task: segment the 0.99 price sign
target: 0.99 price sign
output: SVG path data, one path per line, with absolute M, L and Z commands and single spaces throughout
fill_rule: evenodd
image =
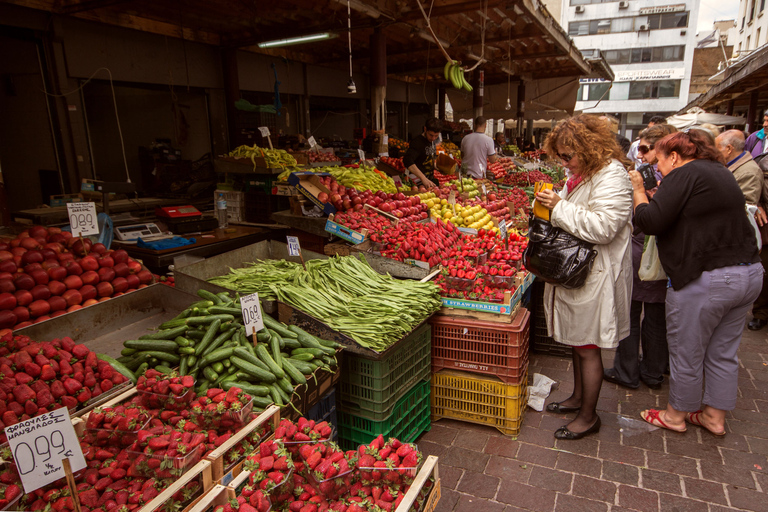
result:
M 64 458 L 69 459 L 72 473 L 86 468 L 86 463 L 69 415 L 68 410 L 64 407 L 5 428 L 11 452 L 23 485 L 25 493 L 29 493 L 66 476 L 62 462 Z
M 264 328 L 264 325 L 259 297 L 257 292 L 240 298 L 242 314 L 247 336 L 250 336 Z
M 80 236 L 99 235 L 98 220 L 95 203 L 91 202 L 81 202 L 79 203 L 67 203 L 67 207 L 72 235 L 76 237 Z

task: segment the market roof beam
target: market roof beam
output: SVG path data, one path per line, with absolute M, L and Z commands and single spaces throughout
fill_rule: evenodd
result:
M 431 11 L 425 5 L 425 10 L 431 19 L 474 11 L 484 7 L 484 2 L 480 0 L 458 3 L 442 6 L 433 7 Z M 398 19 L 404 21 L 414 21 L 424 19 L 419 9 L 415 8 L 401 14 Z M 488 0 L 488 9 L 507 4 L 507 0 Z
M 55 0 L 53 6 L 54 12 L 61 14 L 68 15 L 91 10 L 105 8 L 114 5 L 127 2 L 130 0 L 85 0 L 77 1 Z

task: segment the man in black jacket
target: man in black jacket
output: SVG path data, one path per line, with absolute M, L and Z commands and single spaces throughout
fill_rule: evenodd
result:
M 430 118 L 426 122 L 423 128 L 423 133 L 411 140 L 409 148 L 402 159 L 406 170 L 419 178 L 424 186 L 428 187 L 434 187 L 435 185 L 431 180 L 434 173 L 434 165 L 436 153 L 436 147 L 435 142 L 438 138 L 442 129 L 442 124 L 440 120 L 436 118 Z M 431 161 L 431 165 L 427 165 L 427 161 Z

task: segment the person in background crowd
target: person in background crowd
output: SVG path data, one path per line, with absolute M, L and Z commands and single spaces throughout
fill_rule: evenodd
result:
M 637 153 L 637 148 L 640 142 L 639 136 L 638 139 L 633 142 L 632 143 L 626 157 L 633 163 L 635 168 L 643 163 L 641 156 Z M 663 124 L 667 122 L 664 116 L 655 115 L 657 116 L 652 116 L 647 125 L 647 129 L 657 124 Z
M 503 146 L 506 145 L 506 139 L 503 132 L 497 132 L 494 138 L 495 150 L 497 157 L 504 157 Z
M 763 171 L 745 148 L 745 137 L 743 132 L 739 130 L 728 130 L 717 137 L 716 142 L 717 147 L 726 161 L 726 165 L 732 172 L 744 195 L 747 204 L 758 205 L 762 206 L 762 198 L 766 182 Z M 750 330 L 756 331 L 762 329 L 768 322 L 768 276 L 765 276 L 762 289 L 752 308 L 752 318 L 747 325 Z M 760 252 L 764 269 L 768 267 L 768 251 L 764 250 Z M 763 224 L 764 218 L 757 222 Z M 763 243 L 768 243 L 764 238 Z
M 715 137 L 715 144 L 725 161 L 727 166 L 732 173 L 744 195 L 747 204 L 759 205 L 763 184 L 763 172 L 751 156 L 745 149 L 745 137 L 743 132 L 739 130 L 729 130 Z
M 703 124 L 692 127 L 688 129 L 694 129 L 692 128 L 703 130 L 710 133 L 715 140 L 719 136 L 721 132 L 721 128 L 716 125 L 709 123 L 703 123 Z
M 627 388 L 638 389 L 641 381 L 652 389 L 659 389 L 664 379 L 663 374 L 667 371 L 669 357 L 666 336 L 665 302 L 667 287 L 667 280 L 653 281 L 642 281 L 638 276 L 646 235 L 636 228 L 632 240 L 633 285 L 630 316 L 631 320 L 630 336 L 620 341 L 614 359 L 614 366 L 604 370 L 604 379 Z M 656 142 L 669 134 L 678 131 L 670 124 L 655 124 L 640 132 L 638 151 L 643 163 L 650 164 L 653 168 L 657 182 L 662 181 L 662 175 L 658 172 L 655 146 Z M 640 349 L 642 345 L 642 361 L 640 357 Z
M 615 117 L 608 115 L 604 115 L 600 117 L 600 118 L 609 124 L 610 128 L 615 135 L 616 140 L 625 155 L 628 153 L 631 145 L 630 141 L 624 136 L 618 133 L 619 127 L 619 121 Z
M 423 133 L 412 140 L 409 147 L 403 158 L 403 163 L 407 171 L 413 174 L 419 178 L 424 186 L 430 188 L 436 186 L 431 180 L 434 175 L 434 162 L 436 154 L 436 147 L 435 142 L 438 138 L 442 129 L 442 124 L 440 120 L 436 118 L 430 118 L 426 122 L 423 128 Z M 428 166 L 426 161 L 432 161 L 432 165 Z
M 670 357 L 670 387 L 668 404 L 664 410 L 649 409 L 641 412 L 641 417 L 648 423 L 677 432 L 686 432 L 686 422 L 703 427 L 715 435 L 725 435 L 725 414 L 736 406 L 739 364 L 737 354 L 747 313 L 760 291 L 763 271 L 753 230 L 746 216 L 744 196 L 731 173 L 722 163 L 722 156 L 702 130 L 692 129 L 666 136 L 655 144 L 658 167 L 664 178 L 653 197 L 648 199 L 640 172 L 631 171 L 635 225 L 647 234 L 656 235 L 660 261 L 670 281 L 666 299 L 667 333 Z
M 465 136 L 461 142 L 462 162 L 462 166 L 467 169 L 469 177 L 476 179 L 484 179 L 487 166 L 487 162 L 494 163 L 497 159 L 493 139 L 486 135 L 487 122 L 485 118 L 481 116 L 475 119 L 474 124 L 474 132 Z
M 766 146 L 766 129 L 768 129 L 768 109 L 764 113 L 762 129 L 756 131 L 749 135 L 750 136 L 746 139 L 745 148 L 751 155 L 754 158 L 765 152 L 768 148 Z
M 559 342 L 573 347 L 574 386 L 572 395 L 562 402 L 548 404 L 547 410 L 556 413 L 578 412 L 575 419 L 557 430 L 554 435 L 559 439 L 577 439 L 599 431 L 601 423 L 596 408 L 603 380 L 602 348 L 616 348 L 620 340 L 628 336 L 630 329 L 630 306 L 632 279 L 631 236 L 631 185 L 624 165 L 629 163 L 608 124 L 598 116 L 581 114 L 560 122 L 545 140 L 546 154 L 558 157 L 571 173 L 560 196 L 551 189 L 536 194 L 536 201 L 551 210 L 550 220 L 552 225 L 594 245 L 597 255 L 585 284 L 578 289 L 568 289 L 546 283 L 544 293 L 544 305 L 548 334 Z

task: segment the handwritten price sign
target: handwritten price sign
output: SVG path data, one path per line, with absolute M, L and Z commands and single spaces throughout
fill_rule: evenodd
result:
M 78 203 L 67 203 L 67 207 L 70 223 L 71 231 L 74 237 L 80 236 L 97 235 L 99 234 L 97 213 L 95 203 L 91 202 L 82 202 Z
M 259 130 L 262 137 L 269 137 L 270 135 L 270 131 L 268 127 L 264 126 L 265 127 L 258 127 L 258 131 Z
M 311 135 L 307 141 L 309 144 L 311 148 L 315 148 L 317 145 L 315 138 L 312 136 Z
M 5 428 L 5 432 L 26 494 L 30 493 L 48 484 L 65 477 L 62 460 L 68 458 L 73 472 L 86 468 L 86 463 L 69 416 L 68 408 L 61 408 Z
M 240 298 L 243 319 L 246 331 L 246 335 L 250 336 L 254 333 L 263 329 L 264 325 L 258 293 L 254 293 Z
M 289 253 L 290 256 L 300 256 L 301 254 L 300 244 L 298 238 L 294 236 L 287 236 L 287 240 Z
M 500 233 L 503 239 L 506 239 L 508 234 L 507 228 L 506 221 L 507 220 L 503 219 L 499 222 L 499 227 Z

